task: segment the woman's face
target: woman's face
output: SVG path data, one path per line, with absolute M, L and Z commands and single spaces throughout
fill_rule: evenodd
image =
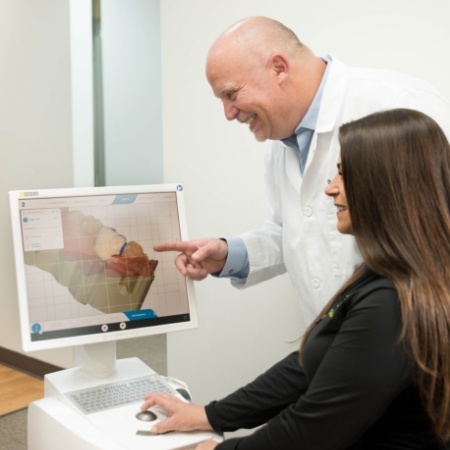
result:
M 337 164 L 338 172 L 336 175 L 329 183 L 325 189 L 326 195 L 333 197 L 335 205 L 337 209 L 337 217 L 338 221 L 337 226 L 338 231 L 344 234 L 353 234 L 352 226 L 349 212 L 346 199 L 342 175 L 343 169 L 340 156 Z

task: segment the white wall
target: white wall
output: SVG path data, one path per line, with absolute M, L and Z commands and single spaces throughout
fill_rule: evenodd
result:
M 13 189 L 28 189 L 72 186 L 73 180 L 70 76 L 69 1 L 53 0 L 0 0 L 0 148 L 1 162 L 0 191 L 0 208 L 2 212 L 0 223 L 0 279 L 1 285 L 0 346 L 15 351 L 21 350 L 18 322 L 17 299 L 7 191 Z M 66 352 L 53 352 L 54 364 L 64 364 Z
M 102 26 L 101 32 L 102 38 L 104 109 L 106 184 L 112 185 L 161 183 L 163 177 L 161 97 L 161 78 L 160 63 L 161 57 L 159 0 L 103 0 L 101 4 Z
M 450 62 L 447 57 L 450 46 L 450 3 L 446 0 L 340 0 L 285 0 L 277 1 L 245 0 L 161 0 L 163 107 L 163 132 L 165 181 L 182 181 L 186 189 L 189 233 L 192 238 L 228 235 L 259 226 L 268 213 L 263 176 L 263 144 L 256 143 L 246 127 L 225 121 L 220 102 L 214 98 L 204 75 L 204 63 L 208 48 L 220 32 L 239 19 L 252 15 L 265 15 L 280 20 L 296 31 L 300 38 L 319 55 L 331 53 L 349 64 L 391 68 L 424 78 L 443 90 L 450 98 Z M 226 281 L 209 279 L 195 285 L 200 315 L 200 329 L 168 336 L 168 354 L 169 374 L 189 382 L 196 401 L 203 403 L 223 395 L 246 382 L 283 356 L 293 347 L 289 342 L 302 334 L 296 300 L 286 276 L 243 291 L 232 289 Z
M 21 353 L 15 281 L 7 191 L 13 189 L 29 189 L 53 187 L 92 186 L 94 182 L 93 125 L 92 4 L 92 0 L 0 0 L 0 58 L 2 65 L 0 72 L 0 150 L 2 158 L 2 174 L 0 184 L 3 194 L 0 198 L 4 220 L 0 222 L 2 250 L 0 260 L 2 288 L 0 299 L 3 308 L 0 317 L 0 346 Z M 107 184 L 138 184 L 162 182 L 162 169 L 159 10 L 159 0 L 133 0 L 125 3 L 117 0 L 105 0 L 101 3 L 104 14 L 104 48 L 106 168 Z M 70 367 L 73 363 L 72 348 L 33 353 L 29 356 L 63 367 Z M 129 352 L 125 342 L 118 347 L 118 353 Z M 152 347 L 152 341 L 140 341 L 141 347 Z

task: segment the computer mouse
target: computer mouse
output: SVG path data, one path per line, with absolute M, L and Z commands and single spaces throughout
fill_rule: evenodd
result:
M 146 411 L 141 411 L 136 414 L 136 418 L 144 422 L 149 422 L 153 421 L 157 419 L 157 415 L 151 411 L 149 410 L 144 410 Z
M 191 401 L 191 397 L 189 393 L 186 389 L 180 388 L 175 389 L 180 393 L 183 398 L 190 402 Z

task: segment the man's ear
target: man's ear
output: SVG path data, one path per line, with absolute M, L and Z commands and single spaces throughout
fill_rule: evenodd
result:
M 287 59 L 281 54 L 273 54 L 269 59 L 270 68 L 276 76 L 280 82 L 284 81 L 288 74 L 289 70 L 289 65 Z

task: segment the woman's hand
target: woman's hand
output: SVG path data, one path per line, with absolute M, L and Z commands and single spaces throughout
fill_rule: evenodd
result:
M 144 402 L 141 406 L 141 410 L 146 410 L 157 405 L 167 411 L 168 415 L 167 419 L 158 423 L 152 427 L 151 432 L 161 434 L 173 431 L 213 431 L 207 419 L 204 407 L 182 401 L 176 396 L 160 393 L 162 394 L 149 394 L 144 397 Z M 201 450 L 213 449 L 215 447 L 197 447 Z
M 211 450 L 215 449 L 218 444 L 219 443 L 213 440 L 210 440 L 199 444 L 196 448 L 195 450 Z

